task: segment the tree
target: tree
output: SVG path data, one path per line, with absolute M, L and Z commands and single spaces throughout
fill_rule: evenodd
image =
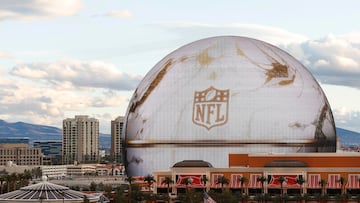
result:
M 166 184 L 167 186 L 167 192 L 169 195 L 170 188 L 170 184 L 174 183 L 175 182 L 171 179 L 172 178 L 168 176 L 166 177 L 165 178 L 162 182 L 162 184 Z
M 320 187 L 321 185 L 322 191 L 322 195 L 325 195 L 325 187 L 327 183 L 324 179 L 321 179 L 319 182 Z
M 340 183 L 341 187 L 341 194 L 344 194 L 345 192 L 345 186 L 344 188 L 346 181 L 344 177 L 341 177 L 336 181 Z
M 298 176 L 295 181 L 296 183 L 300 185 L 300 194 L 303 194 L 304 193 L 303 186 L 304 182 L 305 184 L 305 180 L 302 176 Z
M 32 180 L 32 175 L 30 170 L 26 170 L 25 168 L 24 173 L 24 178 L 26 181 L 26 185 L 28 185 L 30 180 Z
M 206 175 L 203 175 L 201 178 L 201 182 L 203 183 L 204 187 L 204 192 L 206 189 L 206 185 L 209 180 Z
M 0 177 L 0 187 L 1 185 L 0 190 L 0 194 L 2 194 L 3 190 L 3 184 L 6 179 L 5 175 L 1 174 Z
M 36 178 L 41 178 L 42 176 L 42 171 L 40 167 L 36 167 L 38 168 L 33 168 L 31 171 L 32 176 Z
M 90 188 L 90 191 L 96 191 L 97 185 L 95 182 L 91 182 L 90 186 L 89 190 Z
M 282 176 L 281 176 L 277 178 L 277 180 L 280 184 L 281 188 L 281 195 L 285 194 L 283 192 L 283 185 L 286 181 L 286 178 Z
M 267 179 L 266 177 L 262 175 L 262 176 L 257 177 L 257 182 L 260 182 L 261 184 L 262 189 L 262 193 L 265 194 L 264 183 L 265 181 L 266 183 Z
M 193 180 L 190 178 L 185 178 L 184 180 L 183 178 L 182 185 L 183 183 L 186 187 L 186 194 L 188 191 L 188 185 L 191 185 Z
M 0 194 L 4 193 L 3 192 L 4 187 L 4 183 L 7 179 L 8 173 L 5 169 L 1 171 L 0 174 L 0 187 L 1 185 L 0 190 Z
M 243 188 L 244 184 L 244 183 L 248 182 L 247 181 L 246 177 L 242 176 L 241 176 L 239 180 L 238 178 L 238 182 L 242 183 L 241 184 L 241 194 L 244 194 L 244 186 Z
M 147 182 L 149 189 L 150 192 L 150 186 L 155 182 L 156 182 L 154 178 L 155 177 L 150 174 L 149 174 L 145 176 L 144 177 L 144 181 Z
M 14 172 L 10 174 L 10 179 L 9 184 L 10 186 L 10 181 L 13 185 L 13 187 L 12 191 L 16 190 L 16 188 L 18 177 L 17 173 Z
M 222 177 L 219 177 L 216 183 L 217 184 L 221 184 L 222 191 L 222 193 L 224 189 L 224 185 L 230 184 L 229 183 L 229 179 L 228 179 L 224 176 L 220 176 Z
M 129 183 L 129 185 L 131 185 L 135 179 L 134 180 L 133 176 L 127 176 L 125 179 L 125 181 Z
M 125 181 L 129 183 L 128 196 L 130 200 L 132 193 L 132 184 L 135 179 L 134 180 L 133 176 L 127 176 L 125 179 Z

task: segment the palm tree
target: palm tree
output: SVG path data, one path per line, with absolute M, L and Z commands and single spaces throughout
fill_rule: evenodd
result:
M 248 182 L 247 181 L 246 177 L 242 176 L 241 176 L 239 180 L 238 178 L 238 182 L 242 183 L 241 184 L 241 194 L 244 194 L 244 186 L 243 188 L 244 184 L 244 183 Z
M 149 190 L 150 192 L 150 186 L 154 183 L 152 182 L 156 182 L 154 178 L 151 174 L 147 174 L 149 175 L 144 176 L 144 182 L 147 182 Z
M 265 194 L 264 183 L 265 181 L 266 183 L 267 179 L 266 177 L 262 175 L 262 176 L 257 177 L 257 182 L 260 182 L 262 187 L 262 193 Z
M 217 184 L 221 184 L 222 191 L 222 193 L 224 189 L 224 185 L 230 184 L 229 183 L 229 179 L 224 176 L 220 176 L 222 177 L 219 177 L 216 183 Z
M 281 199 L 285 198 L 284 197 L 284 195 L 283 186 L 284 182 L 286 182 L 286 180 L 284 176 L 281 176 L 277 178 L 277 180 L 280 184 L 281 190 Z
M 10 174 L 10 182 L 8 183 L 12 182 L 13 186 L 13 191 L 17 190 L 16 189 L 16 188 L 18 177 L 17 173 L 14 172 Z
M 6 182 L 6 177 L 8 174 L 8 173 L 4 168 L 4 170 L 0 172 L 1 173 L 0 176 L 0 187 L 1 185 L 0 190 L 0 194 L 2 194 L 4 185 L 5 180 Z
M 7 192 L 10 192 L 11 176 L 8 174 L 6 174 L 5 177 L 6 184 L 7 188 Z
M 22 187 L 26 185 L 26 183 L 24 182 L 26 182 L 24 173 L 17 174 L 18 177 L 17 177 L 19 181 L 19 186 Z
M 125 179 L 125 181 L 129 183 L 129 185 L 131 185 L 135 179 L 135 178 L 132 177 L 134 176 L 127 176 Z
M 327 183 L 324 179 L 321 179 L 319 182 L 320 187 L 321 185 L 322 191 L 322 195 L 325 195 L 325 187 Z
M 1 185 L 0 190 L 0 194 L 2 194 L 3 190 L 3 184 L 6 179 L 5 175 L 2 174 L 0 177 L 0 187 Z
M 36 178 L 41 178 L 42 176 L 42 171 L 40 167 L 36 167 L 38 168 L 33 168 L 31 171 L 32 175 Z
M 203 182 L 204 188 L 204 192 L 206 189 L 206 185 L 209 180 L 206 175 L 203 175 L 201 179 L 202 184 Z
M 28 170 L 25 169 L 23 174 L 24 176 L 25 182 L 26 180 L 26 185 L 28 185 L 30 180 L 32 180 L 32 177 L 31 172 L 32 171 Z
M 132 184 L 135 179 L 134 180 L 133 176 L 127 176 L 125 179 L 125 181 L 129 183 L 128 196 L 129 197 L 128 200 L 129 202 L 131 198 L 131 192 Z
M 341 194 L 344 194 L 345 192 L 345 186 L 344 188 L 346 181 L 344 177 L 341 177 L 336 181 L 340 183 L 341 187 Z
M 168 176 L 166 177 L 165 178 L 162 182 L 162 184 L 166 184 L 167 186 L 167 192 L 169 195 L 170 188 L 170 184 L 174 183 L 175 182 L 171 179 L 172 178 Z
M 283 196 L 284 195 L 283 190 L 283 185 L 285 181 L 286 183 L 286 181 L 285 177 L 281 176 L 277 178 L 277 180 L 280 184 L 281 188 L 281 195 Z
M 184 180 L 183 178 L 182 185 L 183 183 L 186 187 L 186 192 L 188 192 L 188 185 L 191 185 L 192 183 L 192 179 L 190 178 L 185 178 Z
M 304 178 L 303 180 L 303 176 L 298 176 L 298 178 L 296 178 L 295 182 L 300 185 L 300 193 L 302 196 L 303 192 L 303 184 L 306 182 Z

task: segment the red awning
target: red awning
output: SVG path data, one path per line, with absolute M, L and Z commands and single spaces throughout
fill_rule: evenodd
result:
M 285 181 L 283 183 L 283 188 L 300 188 L 300 186 L 297 182 L 296 184 L 296 179 L 299 177 L 296 175 L 271 175 L 271 179 L 269 180 L 268 187 L 271 188 L 281 188 L 281 185 L 279 181 L 278 180 L 281 176 L 284 177 Z
M 341 184 L 338 181 L 340 177 L 340 175 L 336 174 L 331 174 L 329 175 L 328 184 L 328 188 L 334 189 L 341 188 Z
M 240 180 L 242 176 L 242 174 L 232 174 L 231 177 L 230 184 L 229 182 L 230 188 L 241 188 L 241 184 Z M 245 187 L 245 184 L 242 186 Z
M 321 185 L 319 183 L 320 179 L 320 175 L 318 174 L 310 174 L 308 177 L 307 184 L 307 188 L 312 189 L 322 188 L 321 187 Z
M 160 180 L 157 185 L 158 188 L 168 188 L 168 185 L 165 183 L 163 183 L 163 180 Z M 173 186 L 173 184 L 169 184 L 169 188 L 172 188 Z
M 248 186 L 248 188 L 262 188 L 261 182 L 257 181 L 257 178 L 261 176 L 261 174 L 251 174 Z
M 230 183 L 230 188 L 241 188 L 241 182 L 236 182 L 238 183 Z M 245 184 L 242 186 L 245 187 Z
M 215 183 L 211 183 L 210 188 L 221 188 L 221 184 L 216 184 L 216 181 Z M 223 186 L 226 187 L 226 185 Z
M 203 188 L 204 186 L 201 180 L 202 175 L 179 175 L 178 179 L 176 183 L 176 187 L 179 188 L 192 187 Z M 185 179 L 189 179 L 191 180 L 191 184 L 188 184 L 187 187 L 184 183 Z
M 360 184 L 359 180 L 360 176 L 356 174 L 352 174 L 354 175 L 349 175 L 348 183 L 347 183 L 346 187 L 349 189 L 358 189 L 360 188 Z
M 222 174 L 212 174 L 212 178 L 210 186 L 212 188 L 221 188 L 221 184 L 217 184 L 218 179 L 224 175 Z M 225 188 L 225 185 L 224 186 Z

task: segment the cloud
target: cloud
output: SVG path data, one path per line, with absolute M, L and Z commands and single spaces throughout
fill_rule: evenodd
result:
M 343 108 L 334 109 L 333 112 L 336 124 L 338 126 L 345 129 L 352 130 L 358 132 L 360 132 L 360 126 L 357 124 L 360 123 L 360 111 L 347 109 L 346 107 L 341 107 Z
M 189 36 L 186 38 L 195 38 L 199 39 L 204 38 L 204 34 L 209 36 L 230 35 L 242 36 L 249 37 L 265 41 L 269 43 L 278 45 L 303 42 L 308 38 L 302 35 L 290 32 L 284 29 L 273 27 L 255 24 L 241 24 L 237 23 L 221 24 L 222 25 L 216 24 L 197 23 L 191 22 L 161 22 L 159 23 L 155 23 L 155 25 L 159 25 L 167 29 L 176 33 L 181 33 L 182 38 L 184 34 Z
M 106 16 L 121 18 L 128 18 L 133 17 L 132 11 L 131 13 L 129 10 L 122 10 L 120 11 L 112 11 L 106 14 Z
M 77 14 L 81 6 L 80 0 L 25 0 L 27 1 L 21 0 L 2 0 L 0 6 L 0 20 L 8 20 L 10 19 L 26 21 L 48 18 L 59 16 L 69 16 Z
M 304 64 L 315 76 L 321 83 L 328 84 L 341 85 L 360 88 L 360 42 L 356 41 L 351 41 L 354 39 L 354 35 L 348 36 L 338 36 L 331 34 L 322 39 L 316 40 L 308 40 L 301 43 L 285 46 L 285 49 L 291 54 L 292 54 Z
M 61 126 L 61 122 L 69 113 L 78 114 L 87 114 L 92 115 L 92 112 L 106 112 L 114 117 L 121 115 L 121 111 L 114 111 L 114 109 L 122 108 L 126 108 L 130 95 L 132 91 L 126 91 L 123 93 L 120 91 L 112 90 L 108 90 L 100 88 L 95 89 L 87 88 L 78 88 L 71 86 L 73 88 L 59 88 L 55 89 L 51 86 L 45 85 L 39 80 L 26 80 L 16 77 L 8 77 L 5 75 L 0 75 L 0 118 L 10 121 L 23 121 L 33 123 L 41 123 L 46 125 Z M 105 126 L 110 125 L 107 123 L 101 123 Z
M 3 74 L 0 74 L 0 118 L 10 121 L 21 121 L 33 123 L 40 123 L 60 127 L 63 119 L 69 115 L 76 115 L 85 114 L 93 116 L 100 112 L 106 112 L 114 118 L 124 114 L 130 98 L 133 91 L 143 77 L 139 75 L 130 75 L 123 72 L 113 65 L 99 61 L 64 60 L 55 62 L 42 62 L 27 64 L 18 64 L 10 71 L 11 77 L 2 69 Z M 108 131 L 108 123 L 103 119 L 101 126 L 102 132 Z
M 10 72 L 12 75 L 28 79 L 38 80 L 42 80 L 59 88 L 71 88 L 74 86 L 81 88 L 103 88 L 117 90 L 134 90 L 142 78 L 140 75 L 129 75 L 119 70 L 115 65 L 106 63 L 99 61 L 90 61 L 68 60 L 61 61 L 50 63 L 42 63 L 20 64 L 15 66 Z
M 0 52 L 0 58 L 6 58 L 10 59 L 14 57 L 9 53 L 1 51 Z

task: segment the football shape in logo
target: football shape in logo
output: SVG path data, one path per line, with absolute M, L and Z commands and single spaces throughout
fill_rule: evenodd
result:
M 194 124 L 204 127 L 209 130 L 214 127 L 219 126 L 226 124 L 228 120 L 229 98 L 229 89 L 225 90 L 220 90 L 213 87 L 209 87 L 209 88 L 203 91 L 195 91 L 194 97 L 193 110 L 193 114 L 192 119 Z

